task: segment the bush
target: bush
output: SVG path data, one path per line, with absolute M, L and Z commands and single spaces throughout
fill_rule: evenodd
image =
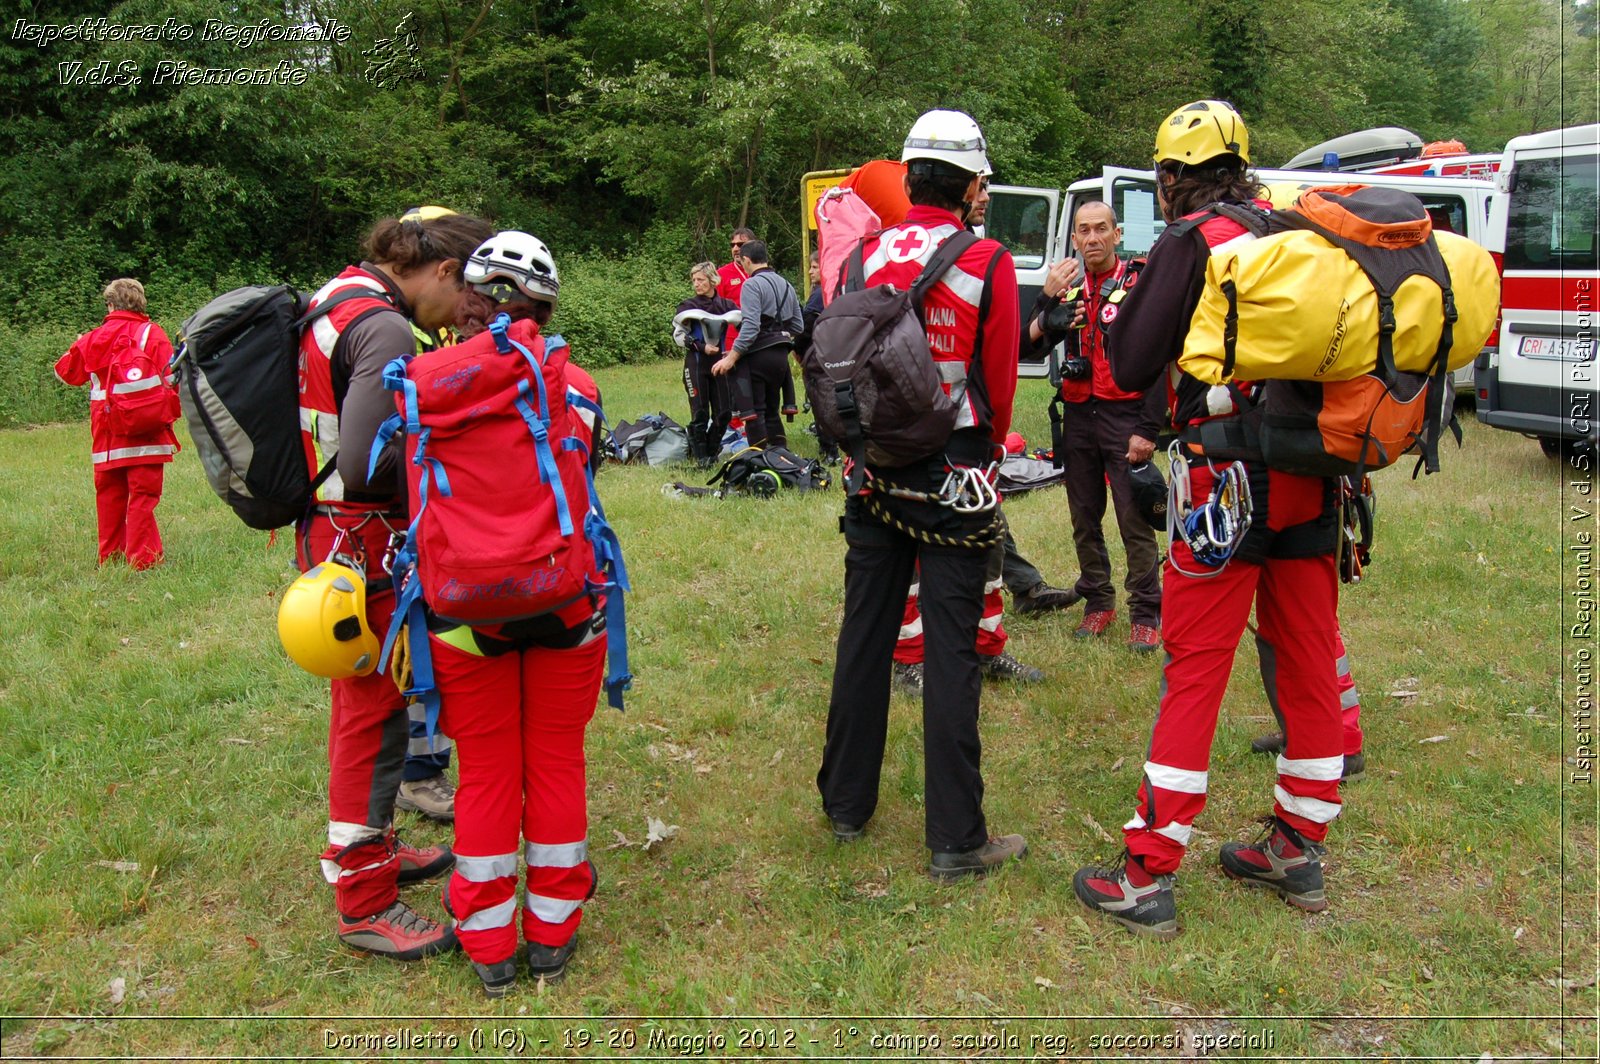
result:
M 570 341 L 576 360 L 587 368 L 644 362 L 677 354 L 671 338 L 671 322 L 676 305 L 693 293 L 687 282 L 688 263 L 667 265 L 655 256 L 637 254 L 624 258 L 607 258 L 591 255 L 566 256 L 560 263 L 562 286 L 554 330 Z
M 86 418 L 88 407 L 86 390 L 66 387 L 53 373 L 54 362 L 68 349 L 78 332 L 64 326 L 44 327 L 24 332 L 0 324 L 0 378 L 8 382 L 6 388 L 0 390 L 0 428 L 11 428 Z M 97 320 L 83 324 L 85 329 L 98 324 Z

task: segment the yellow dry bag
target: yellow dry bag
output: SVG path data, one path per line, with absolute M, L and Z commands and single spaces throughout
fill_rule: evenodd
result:
M 1302 193 L 1293 210 L 1276 212 L 1274 228 L 1292 227 L 1212 255 L 1207 263 L 1205 287 L 1186 338 L 1179 368 L 1211 386 L 1233 380 L 1350 381 L 1388 365 L 1399 371 L 1433 375 L 1442 354 L 1448 370 L 1462 367 L 1476 356 L 1493 329 L 1499 306 L 1499 279 L 1490 253 L 1460 235 L 1434 231 L 1422 201 L 1401 190 L 1354 185 L 1312 189 Z

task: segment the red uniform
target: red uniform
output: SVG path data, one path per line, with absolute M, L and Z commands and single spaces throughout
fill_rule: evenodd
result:
M 326 559 L 343 532 L 342 551 L 363 562 L 368 581 L 366 620 L 374 633 L 387 632 L 396 594 L 382 565 L 394 533 L 405 531 L 405 509 L 392 462 L 369 484 L 365 471 L 374 431 L 343 416 L 347 405 L 371 405 L 380 397 L 392 409 L 379 379 L 383 362 L 414 350 L 415 340 L 406 316 L 409 309 L 397 287 L 375 267 L 349 267 L 312 296 L 312 306 L 352 287 L 371 290 L 373 298 L 352 298 L 340 303 L 302 334 L 300 396 L 302 435 L 307 466 L 313 477 L 336 452 L 339 465 L 318 491 L 315 512 L 297 528 L 297 557 L 303 571 Z M 321 858 L 325 877 L 335 886 L 337 910 L 348 919 L 364 917 L 386 910 L 396 899 L 400 866 L 389 824 L 410 739 L 406 702 L 387 670 L 331 682 L 328 846 Z
M 172 350 L 167 334 L 144 314 L 127 310 L 113 310 L 99 327 L 79 337 L 53 367 L 57 377 L 70 386 L 90 385 L 91 460 L 94 468 L 100 563 L 123 553 L 134 568 L 142 569 L 161 562 L 164 550 L 154 513 L 162 491 L 164 463 L 171 462 L 179 446 L 170 426 L 140 436 L 121 436 L 112 430 L 108 413 L 108 387 L 121 390 L 148 386 L 141 382 L 113 382 L 108 380 L 109 361 L 116 344 L 124 337 L 147 352 L 160 367 L 170 362 Z M 173 387 L 173 377 L 167 373 L 158 386 Z
M 547 947 L 564 947 L 578 931 L 584 901 L 593 894 L 597 879 L 587 848 L 585 729 L 595 710 L 603 678 L 606 628 L 603 596 L 587 596 L 550 615 L 512 623 L 471 627 L 442 624 L 430 631 L 429 641 L 440 699 L 440 723 L 455 741 L 460 775 L 456 797 L 455 868 L 449 886 L 449 903 L 462 947 L 473 961 L 489 965 L 508 959 L 517 949 L 518 856 L 526 862 L 526 891 L 521 908 L 521 938 Z M 571 405 L 565 430 L 552 426 L 552 436 L 590 441 L 594 415 Z M 599 390 L 587 372 L 568 364 L 568 390 L 598 402 Z
M 717 295 L 732 302 L 736 307 L 740 305 L 743 284 L 749 277 L 736 261 L 720 266 L 718 273 Z M 740 330 L 732 329 L 724 338 L 721 350 L 724 354 L 731 350 Z
M 1335 678 L 1337 583 L 1332 482 L 1260 468 L 1253 463 L 1247 468 L 1254 500 L 1254 525 L 1228 565 L 1206 578 L 1183 575 L 1206 570 L 1176 535 L 1163 574 L 1162 615 L 1167 655 L 1160 704 L 1134 817 L 1123 828 L 1128 849 L 1152 875 L 1175 871 L 1206 801 L 1210 749 L 1236 649 L 1254 606 L 1260 638 L 1271 647 L 1277 695 L 1284 716 L 1286 748 L 1278 760 L 1273 812 L 1308 841 L 1320 844 L 1341 807 L 1338 790 L 1343 762 L 1339 696 Z M 1219 407 L 1229 401 L 1167 366 L 1176 359 L 1200 292 L 1198 264 L 1203 254 L 1192 234 L 1167 230 L 1109 332 L 1110 364 L 1116 385 L 1130 389 L 1148 388 L 1170 371 L 1175 426 L 1181 430 L 1210 419 L 1231 416 Z M 1209 250 L 1246 238 L 1247 230 L 1232 220 L 1212 215 L 1198 227 Z M 1204 461 L 1193 464 L 1192 497 L 1204 501 L 1215 479 Z

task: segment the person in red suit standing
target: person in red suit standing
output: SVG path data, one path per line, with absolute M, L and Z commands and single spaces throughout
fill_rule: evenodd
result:
M 164 467 L 180 448 L 170 425 L 179 413 L 173 379 L 167 368 L 173 354 L 169 338 L 147 315 L 145 289 L 136 278 L 118 278 L 102 290 L 108 313 L 100 326 L 80 336 L 53 367 L 57 377 L 70 386 L 90 385 L 90 418 L 100 565 L 122 554 L 136 570 L 161 563 L 165 552 L 154 514 L 163 489 Z M 141 429 L 125 429 L 111 410 L 118 397 L 133 397 L 153 389 L 165 389 L 170 397 L 166 422 Z

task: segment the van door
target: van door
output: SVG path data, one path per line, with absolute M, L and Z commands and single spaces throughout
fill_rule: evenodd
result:
M 1004 185 L 990 185 L 990 199 L 983 229 L 986 237 L 997 240 L 1011 252 L 1016 269 L 1019 292 L 1019 314 L 1022 322 L 1021 351 L 1028 349 L 1026 329 L 1029 314 L 1042 287 L 1048 267 L 1059 255 L 1054 237 L 1058 227 L 1060 192 L 1054 189 Z M 1023 363 L 1023 376 L 1042 376 L 1044 371 L 1039 363 Z

